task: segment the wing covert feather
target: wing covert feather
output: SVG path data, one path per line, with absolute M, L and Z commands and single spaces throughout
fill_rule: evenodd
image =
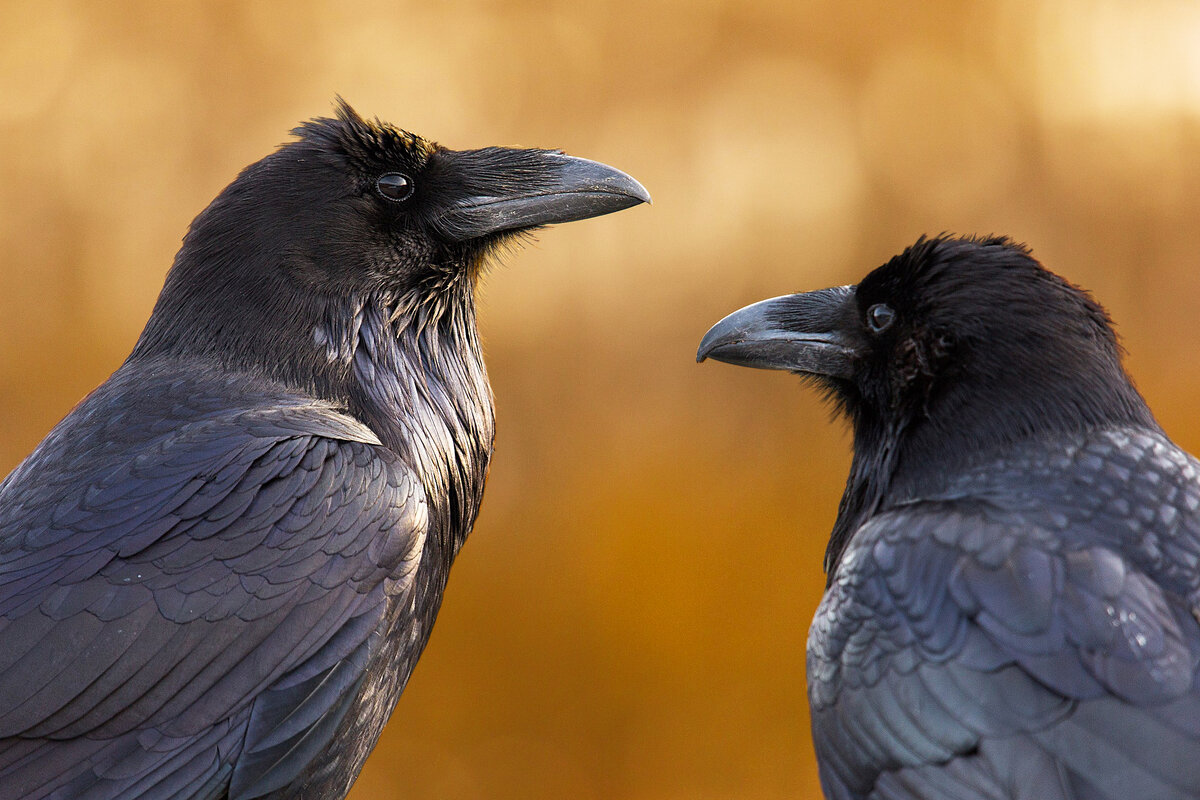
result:
M 833 796 L 954 797 L 953 783 L 970 785 L 978 796 L 1025 797 L 1010 786 L 996 786 L 1012 756 L 998 750 L 1035 748 L 1047 762 L 1086 769 L 1088 747 L 1120 749 L 1136 774 L 1163 797 L 1183 797 L 1200 785 L 1200 724 L 1196 720 L 1200 628 L 1185 599 L 1165 589 L 1134 562 L 1105 544 L 1077 544 L 1035 515 L 998 515 L 985 504 L 962 501 L 915 504 L 880 515 L 860 529 L 819 609 L 809 638 L 809 679 L 814 731 L 827 789 Z M 1151 744 L 1134 742 L 1138 731 L 1153 731 Z M 1061 797 L 1092 796 L 1072 793 L 1068 775 Z M 919 793 L 905 795 L 900 786 L 923 786 Z
M 0 486 L 0 782 L 0 797 L 84 796 L 102 785 L 110 796 L 164 797 L 223 791 L 233 773 L 217 764 L 216 750 L 245 752 L 239 779 L 243 786 L 285 785 L 296 773 L 302 754 L 320 747 L 348 708 L 394 597 L 410 590 L 429 524 L 424 493 L 413 473 L 360 424 L 321 404 L 296 401 L 198 412 L 182 402 L 174 425 L 157 424 L 135 437 L 93 448 L 90 463 L 78 454 L 105 434 L 86 427 L 53 435 Z

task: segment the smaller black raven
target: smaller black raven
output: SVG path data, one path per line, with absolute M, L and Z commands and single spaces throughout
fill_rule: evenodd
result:
M 650 199 L 642 185 L 612 167 L 553 151 L 497 148 L 456 151 L 386 124 L 364 119 L 342 102 L 335 118 L 313 120 L 296 129 L 297 138 L 244 170 L 193 222 L 135 350 L 113 376 L 80 403 L 0 486 L 0 800 L 335 800 L 347 795 L 429 638 L 451 566 L 479 510 L 493 442 L 493 406 L 475 323 L 474 287 L 495 247 L 531 228 L 619 211 Z
M 939 238 L 923 239 L 853 285 L 771 299 L 743 308 L 713 326 L 701 343 L 697 358 L 795 372 L 815 380 L 853 423 L 853 463 L 826 554 L 828 586 L 809 633 L 807 669 L 812 728 L 823 790 L 835 800 L 1104 800 L 1197 798 L 1200 790 L 1200 463 L 1168 440 L 1126 374 L 1107 313 L 1086 293 L 1041 267 L 1025 248 L 1002 238 Z

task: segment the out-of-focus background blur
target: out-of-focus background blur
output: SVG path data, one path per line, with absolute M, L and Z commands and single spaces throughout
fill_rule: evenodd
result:
M 90 389 L 119 365 L 138 335 L 189 220 L 245 165 L 269 152 L 299 120 L 329 113 L 336 92 L 362 111 L 458 148 L 498 144 L 555 147 L 622 167 L 650 188 L 655 205 L 549 230 L 494 270 L 481 291 L 481 322 L 499 413 L 497 450 L 480 520 L 454 571 L 437 630 L 352 798 L 602 798 L 606 800 L 819 798 L 804 693 L 804 635 L 823 586 L 820 561 L 848 462 L 848 439 L 814 395 L 789 376 L 692 362 L 699 336 L 724 313 L 763 297 L 854 281 L 925 232 L 1006 233 L 1029 243 L 1046 265 L 1094 291 L 1119 322 L 1131 371 L 1167 430 L 1190 451 L 1200 450 L 1200 269 L 1200 6 L 1190 0 L 981 0 L 973 2 L 654 0 L 213 3 L 0 1 L 0 468 L 6 473 Z

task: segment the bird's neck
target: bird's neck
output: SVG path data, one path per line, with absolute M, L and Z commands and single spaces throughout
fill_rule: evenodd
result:
M 363 298 L 353 300 L 354 308 L 336 316 L 330 327 L 314 334 L 314 343 L 324 336 L 329 358 L 347 360 L 350 367 L 349 410 L 374 430 L 385 446 L 399 454 L 422 480 L 440 544 L 447 560 L 453 560 L 473 525 L 480 504 L 494 438 L 494 406 L 476 329 L 474 301 L 470 282 L 463 281 L 438 294 L 387 299 Z
M 898 451 L 904 434 L 902 420 L 888 421 L 880 418 L 866 419 L 861 417 L 855 420 L 853 455 L 850 472 L 839 505 L 838 514 L 827 546 L 824 565 L 827 578 L 827 586 L 832 582 L 839 562 L 854 533 L 881 505 L 890 487 Z
M 994 367 L 983 384 L 962 377 L 948 390 L 914 402 L 907 407 L 878 413 L 862 406 L 853 413 L 854 451 L 850 472 L 827 549 L 825 564 L 829 581 L 856 530 L 873 515 L 895 504 L 936 494 L 965 469 L 1001 456 L 1013 448 L 1035 439 L 1055 440 L 1106 427 L 1125 426 L 1161 431 L 1156 420 L 1118 363 L 1101 364 L 1090 372 L 1083 369 L 1034 374 L 1032 366 L 1022 373 L 1016 366 L 1008 373 Z

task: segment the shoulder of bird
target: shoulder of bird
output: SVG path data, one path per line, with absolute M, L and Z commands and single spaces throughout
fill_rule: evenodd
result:
M 1003 542 L 1021 541 L 1023 530 L 1030 537 L 1043 536 L 1043 546 L 1064 550 L 1095 545 L 1111 548 L 1159 581 L 1183 593 L 1200 590 L 1200 461 L 1177 446 L 1159 430 L 1122 426 L 1066 435 L 1040 436 L 985 458 L 945 480 L 942 485 L 883 508 L 878 516 L 932 515 L 944 517 L 935 534 L 938 542 L 977 556 L 991 543 L 973 526 L 999 523 L 1010 529 Z M 870 521 L 861 527 L 865 531 L 874 527 Z
M 56 476 L 77 489 L 86 473 L 102 475 L 133 460 L 145 462 L 169 449 L 192 453 L 198 459 L 213 456 L 223 448 L 234 448 L 251 440 L 314 436 L 378 446 L 380 441 L 370 429 L 330 402 L 305 396 L 273 382 L 243 373 L 229 372 L 198 359 L 183 358 L 129 362 L 78 404 L 0 485 L 0 517 L 26 505 L 38 494 L 49 500 L 66 500 L 70 497 L 49 490 Z M 187 444 L 210 439 L 210 451 L 191 451 Z M 226 441 L 223 434 L 242 434 Z M 0 540 L 10 531 L 0 527 Z

